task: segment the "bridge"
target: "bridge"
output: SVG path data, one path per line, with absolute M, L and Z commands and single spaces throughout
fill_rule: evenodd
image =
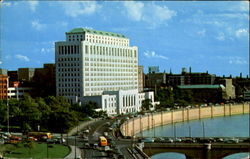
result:
M 250 152 L 250 144 L 248 143 L 235 143 L 231 144 L 227 143 L 145 143 L 143 148 L 143 152 L 147 154 L 148 156 L 152 156 L 159 153 L 170 152 L 175 152 L 185 154 L 186 158 L 189 159 L 220 159 L 229 155 L 242 152 Z

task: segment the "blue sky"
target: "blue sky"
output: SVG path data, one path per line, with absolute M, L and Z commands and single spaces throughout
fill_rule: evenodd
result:
M 118 2 L 104 1 L 93 2 L 83 1 L 17 1 L 5 0 L 1 5 L 0 11 L 1 17 L 1 58 L 0 67 L 10 70 L 15 70 L 22 67 L 42 67 L 43 63 L 50 63 L 54 62 L 54 41 L 65 41 L 65 32 L 77 27 L 85 27 L 105 31 L 120 33 L 130 38 L 130 45 L 139 47 L 139 64 L 144 66 L 145 73 L 149 66 L 159 66 L 161 71 L 167 72 L 171 69 L 173 73 L 180 73 L 182 67 L 192 67 L 192 72 L 203 72 L 207 71 L 212 74 L 229 76 L 231 74 L 236 77 L 241 71 L 245 77 L 249 71 L 249 5 L 247 1 L 240 1 L 236 2 L 230 1 L 204 1 L 200 2 L 196 1 L 189 1 L 185 2 L 181 1 L 150 1 L 146 2 L 140 1 L 122 1 Z

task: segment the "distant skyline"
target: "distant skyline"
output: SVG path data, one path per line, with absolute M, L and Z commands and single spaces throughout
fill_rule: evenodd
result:
M 42 67 L 44 63 L 54 63 L 54 41 L 65 41 L 65 33 L 74 28 L 82 27 L 86 28 L 123 34 L 130 39 L 130 45 L 138 46 L 139 58 L 139 65 L 143 65 L 146 73 L 148 72 L 148 66 L 159 66 L 161 71 L 176 73 L 180 73 L 182 68 L 186 66 L 187 72 L 191 66 L 193 72 L 208 72 L 219 76 L 226 75 L 239 76 L 241 71 L 244 77 L 249 73 L 249 2 L 245 1 L 136 1 L 62 1 L 24 1 L 4 0 L 0 5 L 0 14 L 1 18 L 0 31 L 0 51 L 1 49 L 0 67 L 9 70 L 17 70 L 18 68 L 29 67 L 33 68 Z

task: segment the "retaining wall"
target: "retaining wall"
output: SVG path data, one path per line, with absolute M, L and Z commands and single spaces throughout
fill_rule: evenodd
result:
M 138 117 L 130 119 L 123 123 L 120 128 L 121 132 L 124 136 L 133 136 L 138 133 L 144 130 L 153 128 L 154 127 L 168 124 L 172 124 L 177 122 L 181 122 L 198 119 L 207 118 L 211 118 L 219 116 L 227 116 L 239 114 L 245 114 L 249 113 L 249 103 L 243 103 L 241 104 L 227 104 L 219 106 L 201 107 L 197 108 L 187 109 L 186 108 L 173 111 L 153 113 Z

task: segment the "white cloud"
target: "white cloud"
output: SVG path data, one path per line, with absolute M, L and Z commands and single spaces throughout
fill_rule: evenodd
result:
M 235 32 L 235 36 L 239 38 L 241 37 L 248 36 L 248 34 L 249 34 L 247 29 L 241 29 L 243 28 L 236 30 Z
M 144 4 L 141 2 L 129 1 L 125 1 L 124 4 L 125 9 L 126 7 L 127 13 L 127 14 L 129 17 L 130 18 L 135 21 L 140 21 L 142 19 L 142 15 Z
M 33 20 L 31 23 L 32 27 L 36 30 L 40 31 L 46 28 L 46 24 L 42 24 L 38 21 L 40 20 Z
M 1 3 L 0 1 L 0 6 L 4 6 L 9 7 L 12 5 L 11 2 L 3 2 Z
M 216 37 L 216 39 L 220 41 L 224 41 L 225 39 L 225 34 L 222 32 L 220 32 Z
M 233 64 L 242 65 L 247 64 L 247 60 L 243 59 L 244 58 L 237 56 L 233 56 L 235 57 L 228 57 L 228 60 L 229 64 Z
M 216 59 L 221 60 L 227 61 L 229 64 L 243 65 L 248 64 L 247 60 L 245 58 L 238 56 L 216 56 Z
M 2 61 L 0 61 L 0 64 L 2 64 Z
M 141 2 L 127 1 L 123 3 L 126 10 L 126 13 L 125 13 L 131 20 L 138 21 L 143 21 L 148 23 L 153 26 L 156 26 L 165 22 L 170 19 L 177 14 L 176 11 L 172 10 L 170 10 L 167 6 L 163 5 L 164 6 L 157 5 L 153 3 L 148 3 L 145 5 Z
M 170 59 L 169 58 L 165 56 L 161 55 L 155 53 L 155 51 L 148 51 L 144 52 L 144 55 L 149 58 L 158 58 L 166 60 Z
M 27 56 L 21 55 L 20 54 L 16 54 L 15 57 L 16 58 L 22 61 L 29 62 L 30 60 Z
M 54 53 L 55 49 L 54 47 L 52 48 L 43 48 L 39 51 L 43 54 L 52 53 Z
M 197 31 L 197 34 L 202 37 L 204 37 L 206 34 L 206 29 L 202 29 L 202 30 Z
M 242 1 L 240 4 L 240 10 L 243 11 L 247 11 L 248 13 L 249 9 L 249 1 Z
M 31 0 L 33 1 L 28 1 L 29 6 L 31 10 L 31 11 L 35 12 L 38 5 L 38 1 Z
M 80 15 L 89 15 L 94 13 L 99 9 L 101 8 L 101 5 L 97 4 L 97 2 L 95 1 L 71 1 L 69 2 L 62 2 L 62 5 L 66 15 L 73 17 L 76 17 Z

